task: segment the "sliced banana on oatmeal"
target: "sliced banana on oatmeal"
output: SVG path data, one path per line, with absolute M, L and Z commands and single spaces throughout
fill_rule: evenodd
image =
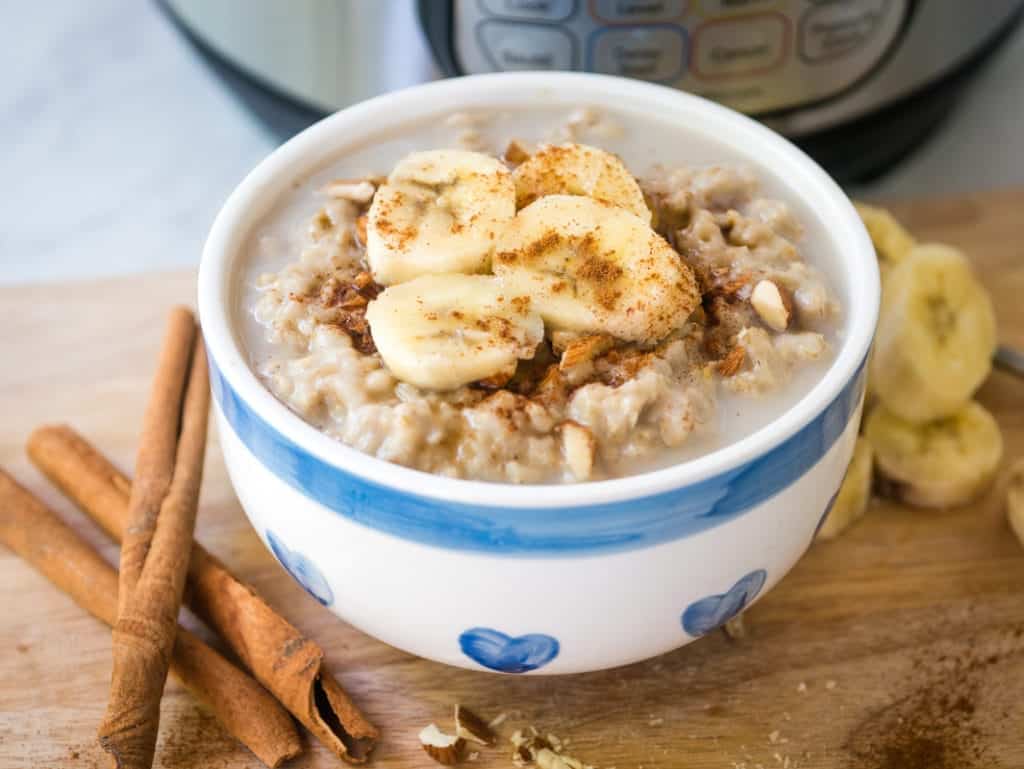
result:
M 530 298 L 510 291 L 492 276 L 448 274 L 423 276 L 386 289 L 368 305 L 366 315 L 377 351 L 392 374 L 399 379 L 424 389 L 447 390 L 487 378 L 508 379 L 515 371 L 518 360 L 531 358 L 544 335 L 543 320 L 531 308 Z
M 506 225 L 515 215 L 515 189 L 511 173 L 500 160 L 485 154 L 463 150 L 445 149 L 411 153 L 401 160 L 375 195 L 367 217 L 366 257 L 375 281 L 384 285 L 400 283 L 425 274 L 458 273 L 479 273 L 488 271 L 495 242 Z
M 517 206 L 523 208 L 538 199 L 550 195 L 574 195 L 588 197 L 626 209 L 650 224 L 651 216 L 639 184 L 617 156 L 601 149 L 587 145 L 569 143 L 544 146 L 518 166 L 513 173 Z
M 993 416 L 977 402 L 971 401 L 949 417 L 925 424 L 916 424 L 903 420 L 882 405 L 873 409 L 866 422 L 864 434 L 872 446 L 883 492 L 907 504 L 931 508 L 947 508 L 966 504 L 985 492 L 995 475 L 1003 453 L 1003 442 L 999 428 Z
M 676 252 L 642 220 L 625 209 L 587 197 L 551 194 L 532 203 L 518 213 L 495 252 L 494 270 L 513 291 L 533 297 L 534 307 L 552 330 L 604 333 L 622 340 L 651 343 L 682 327 L 693 310 L 700 304 L 700 295 L 692 272 Z
M 852 458 L 830 512 L 819 530 L 817 537 L 823 540 L 829 540 L 837 537 L 865 514 L 871 501 L 872 489 L 874 453 L 870 442 L 862 436 L 857 438 Z
M 922 423 L 952 415 L 967 401 L 988 375 L 996 343 L 996 325 L 993 307 L 986 291 L 975 277 L 967 260 L 958 250 L 943 245 L 924 245 L 913 248 L 888 276 L 869 372 L 873 391 L 890 411 L 906 420 Z

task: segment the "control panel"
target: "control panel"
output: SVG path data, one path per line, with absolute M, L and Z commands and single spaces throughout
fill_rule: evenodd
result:
M 454 0 L 453 32 L 454 56 L 465 73 L 519 70 L 576 70 L 618 75 L 665 84 L 712 98 L 742 111 L 755 113 L 796 107 L 838 94 L 874 70 L 898 37 L 909 10 L 910 0 Z

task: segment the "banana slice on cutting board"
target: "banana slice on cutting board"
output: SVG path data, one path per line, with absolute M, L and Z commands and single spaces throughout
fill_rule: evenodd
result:
M 883 406 L 876 407 L 869 416 L 865 426 L 865 435 L 875 452 L 876 468 L 882 481 L 881 487 L 887 494 L 910 505 L 932 508 L 947 508 L 966 504 L 985 492 L 995 475 L 1004 450 L 1001 434 L 994 417 L 977 402 L 971 401 L 951 416 L 925 424 L 916 424 L 903 420 Z
M 906 256 L 916 244 L 915 240 L 890 212 L 882 208 L 856 202 L 855 207 L 862 220 L 875 248 L 877 256 L 883 268 L 894 266 Z
M 535 310 L 541 314 L 551 330 L 605 333 L 622 340 L 651 343 L 681 327 L 701 300 L 692 271 L 677 254 L 644 220 L 622 208 L 587 197 L 551 194 L 536 201 L 519 212 L 494 253 L 494 272 L 518 293 L 533 296 Z
M 869 441 L 862 436 L 857 438 L 853 455 L 829 515 L 820 528 L 817 537 L 824 540 L 834 539 L 864 515 L 868 508 L 872 496 L 874 452 Z
M 1007 516 L 1011 527 L 1022 544 L 1024 544 L 1024 459 L 1020 459 L 1014 464 L 1009 474 L 1007 489 Z
M 893 267 L 904 258 L 916 244 L 915 240 L 890 212 L 882 208 L 858 202 L 853 203 L 867 230 L 875 250 L 884 291 L 888 276 Z M 867 385 L 867 406 L 873 405 L 875 398 L 875 389 L 873 381 L 869 374 Z
M 375 280 L 382 285 L 392 285 L 426 274 L 487 272 L 494 246 L 502 230 L 515 214 L 515 189 L 511 173 L 501 161 L 485 154 L 463 150 L 445 149 L 411 153 L 398 163 L 385 183 L 377 190 L 367 216 L 366 257 Z
M 555 194 L 585 196 L 626 209 L 650 224 L 651 214 L 638 183 L 618 157 L 601 149 L 582 144 L 569 143 L 558 145 L 546 145 L 516 168 L 513 173 L 517 206 L 522 208 L 543 197 Z
M 544 335 L 543 320 L 531 310 L 529 297 L 510 292 L 493 276 L 448 274 L 423 276 L 386 289 L 368 305 L 366 313 L 374 343 L 388 369 L 399 379 L 425 389 L 446 390 L 491 377 L 512 377 L 519 359 L 530 359 Z
M 887 279 L 869 372 L 873 391 L 890 411 L 906 420 L 922 423 L 952 415 L 967 401 L 988 375 L 996 342 L 996 324 L 992 304 L 985 290 L 975 277 L 966 258 L 957 250 L 943 245 L 922 245 L 914 248 L 891 271 Z

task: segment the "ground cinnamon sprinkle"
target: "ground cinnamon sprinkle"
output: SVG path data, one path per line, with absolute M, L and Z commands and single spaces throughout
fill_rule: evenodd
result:
M 615 284 L 624 274 L 624 270 L 609 256 L 602 253 L 597 239 L 593 233 L 588 233 L 578 244 L 577 253 L 581 261 L 576 271 L 576 278 L 592 285 L 597 302 L 606 310 L 614 310 L 623 292 L 614 289 Z

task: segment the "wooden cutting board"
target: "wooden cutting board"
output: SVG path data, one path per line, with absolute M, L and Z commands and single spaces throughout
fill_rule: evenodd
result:
M 458 670 L 410 657 L 361 634 L 330 615 L 286 576 L 260 544 L 233 497 L 215 441 L 208 454 L 198 538 L 328 651 L 329 665 L 385 733 L 373 763 L 381 767 L 429 766 L 415 739 L 419 728 L 434 720 L 447 729 L 452 703 L 463 702 L 488 717 L 508 712 L 507 726 L 529 724 L 572 741 L 568 752 L 599 767 L 723 769 L 860 767 L 879 769 L 1024 767 L 1024 552 L 1005 522 L 1002 483 L 971 509 L 922 513 L 879 502 L 864 521 L 835 543 L 815 544 L 790 575 L 747 614 L 748 637 L 736 641 L 718 633 L 655 660 L 614 671 L 560 678 L 508 677 Z M 102 281 L 0 289 L 0 425 L 0 463 L 50 503 L 113 562 L 118 554 L 97 529 L 44 482 L 23 456 L 23 443 L 32 428 L 46 421 L 69 421 L 125 467 L 129 467 L 165 312 L 173 302 L 192 302 L 195 274 L 186 271 Z M 0 546 L 0 767 L 106 767 L 93 739 L 106 702 L 110 667 L 109 631 Z M 1003 341 L 1024 348 L 1024 189 L 950 200 L 925 201 L 896 206 L 897 212 L 919 237 L 957 244 L 972 254 L 996 304 Z M 259 766 L 255 758 L 235 743 L 171 679 L 164 700 L 157 765 L 166 768 Z M 996 372 L 979 397 L 1000 418 L 1009 459 L 1024 455 L 1024 380 Z M 295 767 L 335 767 L 339 763 L 314 743 Z M 473 766 L 511 766 L 506 746 L 482 753 Z M 658 590 L 658 585 L 636 585 L 637 592 Z

